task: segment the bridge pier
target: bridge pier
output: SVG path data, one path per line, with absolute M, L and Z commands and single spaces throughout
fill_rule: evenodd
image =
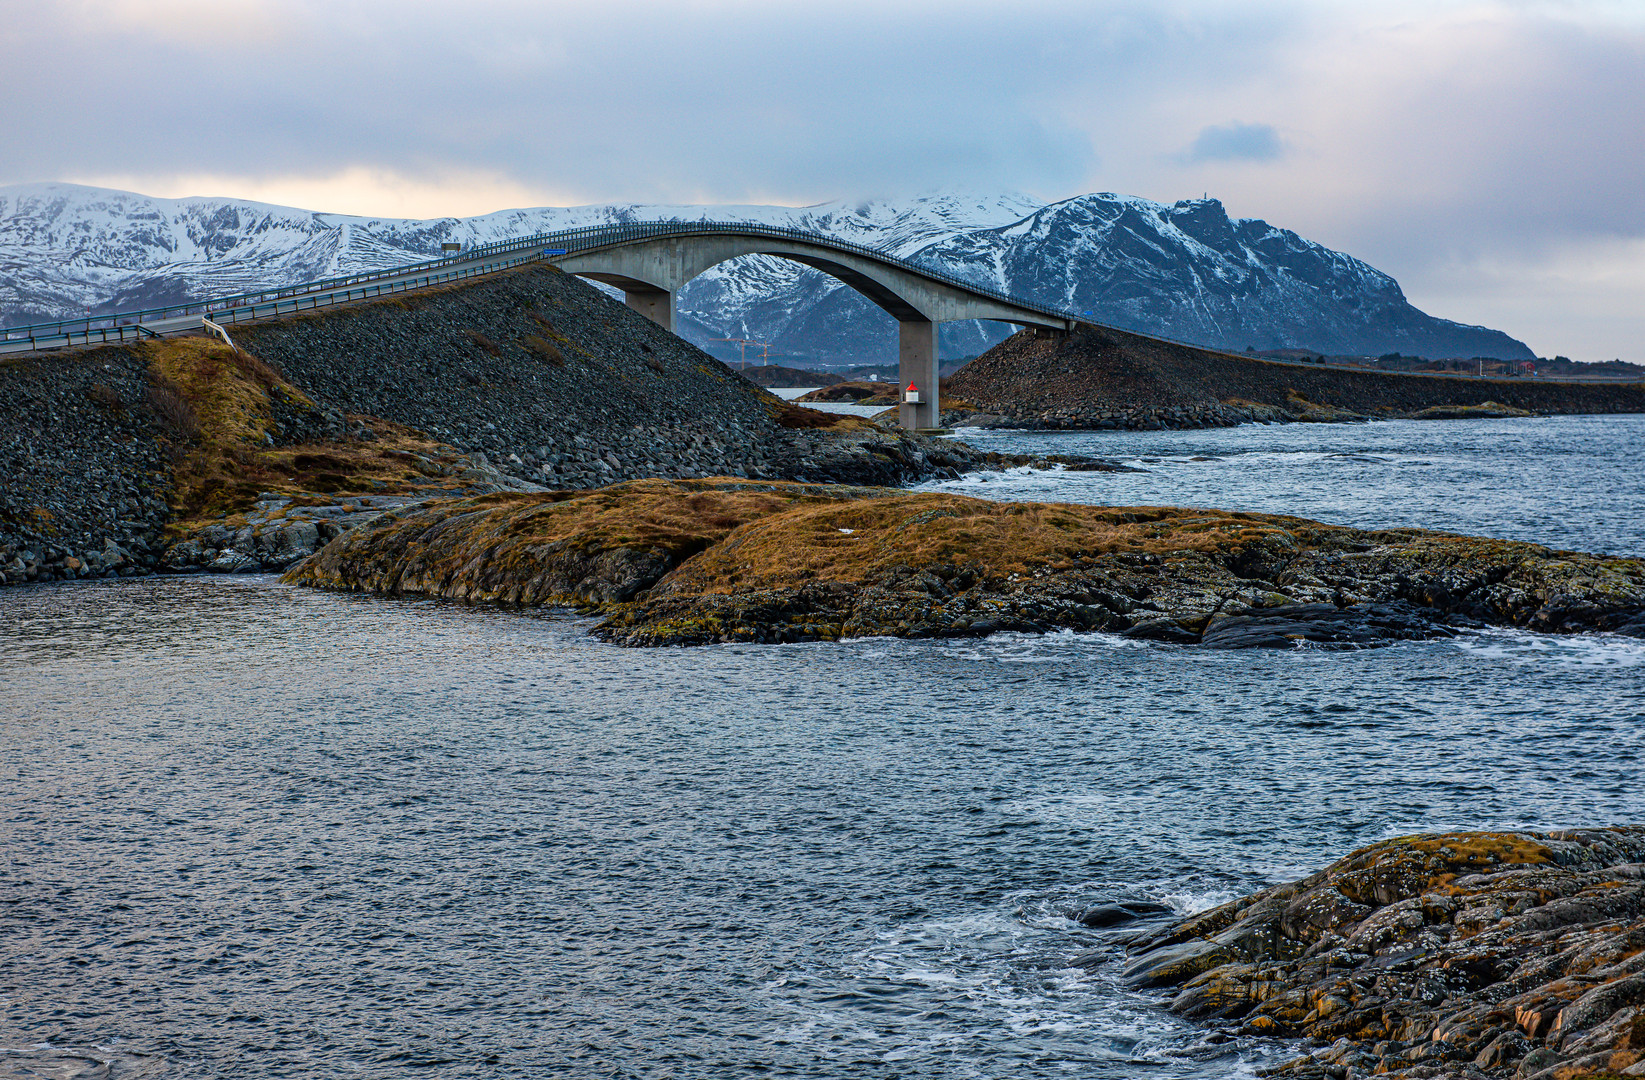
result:
M 625 304 L 669 331 L 673 331 L 673 322 L 672 293 L 659 289 L 636 289 L 624 288 Z
M 899 421 L 905 429 L 912 430 L 940 427 L 939 382 L 938 378 L 937 323 L 929 320 L 899 320 Z M 919 403 L 909 403 L 904 399 L 911 383 L 917 388 L 920 398 Z

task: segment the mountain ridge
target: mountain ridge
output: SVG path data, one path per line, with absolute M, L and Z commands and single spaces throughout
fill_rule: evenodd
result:
M 1086 313 L 1097 323 L 1229 351 L 1292 347 L 1334 353 L 1532 358 L 1532 350 L 1499 331 L 1435 318 L 1410 305 L 1392 276 L 1259 219 L 1231 219 L 1216 198 L 1167 204 L 1111 193 L 1081 195 L 1047 204 L 1016 193 L 937 192 L 905 200 L 837 201 L 810 206 L 601 204 L 505 210 L 467 218 L 406 219 L 361 217 L 215 197 L 165 199 L 59 182 L 0 187 L 0 324 L 9 325 L 175 303 L 390 267 L 439 255 L 441 243 L 476 244 L 555 229 L 643 220 L 733 220 L 798 228 L 860 243 L 1050 306 Z M 774 354 L 823 364 L 884 362 L 896 356 L 894 321 L 858 293 L 823 273 L 777 257 L 755 255 L 720 264 L 692 281 L 675 300 L 682 336 L 708 347 L 719 337 L 770 342 Z M 1002 323 L 945 323 L 940 340 L 946 356 L 977 355 L 1010 334 Z

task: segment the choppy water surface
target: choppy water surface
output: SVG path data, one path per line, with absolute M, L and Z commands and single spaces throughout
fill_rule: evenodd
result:
M 961 431 L 973 445 L 1005 452 L 1095 454 L 1145 471 L 1134 473 L 972 475 L 941 487 L 998 498 L 1051 499 L 1111 505 L 1182 505 L 1291 514 L 1360 527 L 1420 527 L 1544 543 L 1561 549 L 1645 555 L 1645 415 L 1619 415 L 1464 421 L 1396 421 L 1365 424 L 1260 426 L 1177 432 L 1026 433 Z
M 1363 842 L 1421 829 L 1645 820 L 1645 641 L 1497 632 L 1361 652 L 1212 653 L 1093 635 L 634 651 L 595 644 L 576 618 L 296 591 L 265 578 L 177 578 L 5 590 L 0 604 L 0 1075 L 194 1077 L 424 1076 L 1214 1077 L 1247 1075 L 1286 1048 L 1217 1039 L 1117 985 L 1115 965 L 1071 969 L 1075 954 L 1118 945 L 1066 916 L 1103 899 L 1154 899 L 1190 911 L 1311 869 Z M 1154 476 L 1166 494 L 1106 501 L 1211 502 L 1160 478 L 1199 475 L 1196 462 L 1141 475 L 1063 474 L 1061 498 Z M 1299 511 L 1356 524 L 1395 523 L 1381 484 L 1337 484 L 1338 513 Z M 1290 429 L 1251 429 L 1229 472 L 1260 488 L 1264 434 L 1294 439 Z M 1614 550 L 1639 550 L 1637 523 L 1584 524 Z M 1569 506 L 1598 506 L 1595 484 L 1626 492 L 1636 479 L 1605 476 L 1569 492 Z M 1158 452 L 1134 435 L 1135 457 L 1186 458 L 1179 434 L 1157 433 Z M 989 492 L 1059 482 L 1043 476 L 991 478 Z M 1553 519 L 1563 495 L 1522 492 Z M 1638 437 L 1612 453 L 1639 466 Z

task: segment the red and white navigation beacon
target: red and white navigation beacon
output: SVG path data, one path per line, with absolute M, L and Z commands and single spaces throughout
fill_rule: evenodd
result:
M 916 404 L 920 402 L 920 396 L 916 385 L 911 382 L 904 394 L 904 402 Z

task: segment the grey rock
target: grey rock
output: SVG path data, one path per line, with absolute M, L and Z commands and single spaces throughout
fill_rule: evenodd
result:
M 218 573 L 231 573 L 254 572 L 262 567 L 258 559 L 230 548 L 222 551 L 206 565 L 208 570 Z

